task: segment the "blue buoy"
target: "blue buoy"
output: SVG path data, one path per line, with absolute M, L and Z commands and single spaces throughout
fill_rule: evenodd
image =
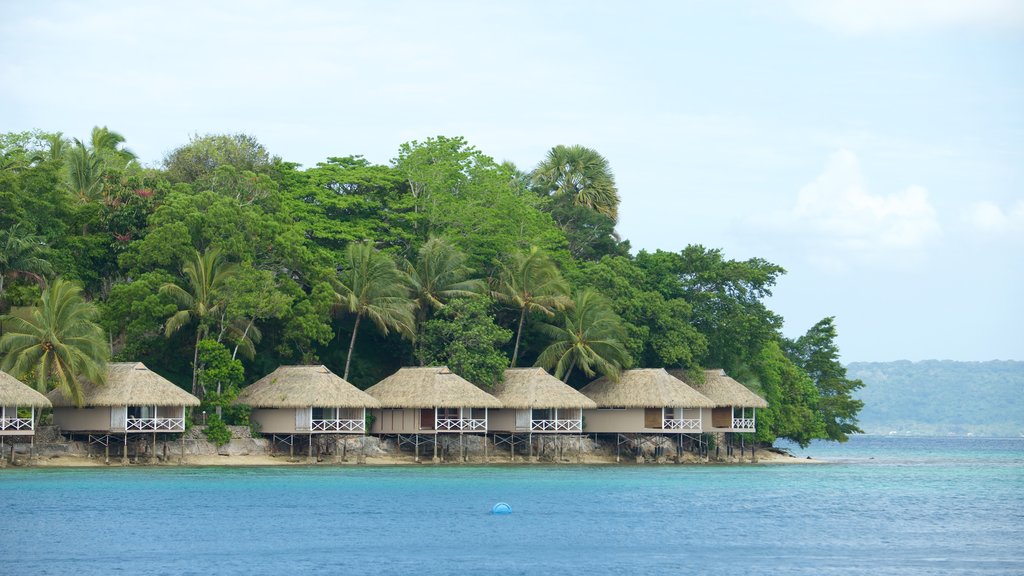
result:
M 492 514 L 499 515 L 504 515 L 511 514 L 512 510 L 509 504 L 502 502 L 500 502 L 495 504 L 492 508 Z

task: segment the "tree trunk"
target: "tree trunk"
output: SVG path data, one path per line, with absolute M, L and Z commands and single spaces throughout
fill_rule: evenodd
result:
M 361 319 L 361 315 L 357 315 L 352 334 L 344 371 L 343 379 L 347 381 L 350 367 L 350 363 L 354 348 L 357 332 Z
M 198 394 L 197 383 L 198 353 L 198 346 L 201 339 L 202 331 L 201 326 L 197 328 L 196 341 L 194 351 L 192 382 L 192 394 L 200 398 L 202 397 Z
M 236 358 L 240 343 L 242 341 L 246 338 L 249 331 L 254 322 L 254 318 L 249 321 L 242 335 L 234 348 L 232 355 L 232 360 L 235 360 Z
M 513 355 L 510 367 L 514 368 L 516 365 L 522 330 L 523 329 L 526 313 L 526 307 L 524 306 L 521 312 L 514 349 Z

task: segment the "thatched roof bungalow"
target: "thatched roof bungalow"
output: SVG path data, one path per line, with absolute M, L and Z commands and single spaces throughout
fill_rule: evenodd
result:
M 549 374 L 542 367 L 529 368 L 512 368 L 505 371 L 502 381 L 496 384 L 492 393 L 503 404 L 503 408 L 491 411 L 489 425 L 490 430 L 502 432 L 524 432 L 543 433 L 582 432 L 582 413 L 583 409 L 597 409 L 597 403 Z
M 183 432 L 185 427 L 185 407 L 200 405 L 199 399 L 149 369 L 140 362 L 107 363 L 107 375 L 105 384 L 99 385 L 87 380 L 82 380 L 83 407 L 76 407 L 74 401 L 61 390 L 54 390 L 47 395 L 54 407 L 53 415 L 54 423 L 64 432 L 128 433 L 147 432 Z
M 42 394 L 5 372 L 0 371 L 0 436 L 17 435 L 34 435 L 35 410 L 51 407 L 51 402 Z
M 713 402 L 664 370 L 660 369 L 636 369 L 623 371 L 617 381 L 604 376 L 585 386 L 580 392 L 595 401 L 598 407 L 585 412 L 586 426 L 584 431 L 595 433 L 646 433 L 667 432 L 678 433 L 689 432 L 696 433 L 701 431 L 701 409 L 714 407 Z
M 245 388 L 235 402 L 252 407 L 251 420 L 258 423 L 263 433 L 277 434 L 366 433 L 366 408 L 380 408 L 380 402 L 341 378 L 322 365 L 302 365 L 298 366 L 282 366 Z
M 377 399 L 381 405 L 381 410 L 375 410 L 372 432 L 383 434 L 431 434 L 449 432 L 463 432 L 486 433 L 488 425 L 487 409 L 502 407 L 502 403 L 494 397 L 452 372 L 446 366 L 437 367 L 403 368 L 366 390 L 367 394 Z
M 712 369 L 703 371 L 703 378 L 694 378 L 686 370 L 673 370 L 669 372 L 714 402 L 715 406 L 710 409 L 705 409 L 704 432 L 756 432 L 756 408 L 768 408 L 768 403 L 741 383 L 730 377 L 721 369 Z

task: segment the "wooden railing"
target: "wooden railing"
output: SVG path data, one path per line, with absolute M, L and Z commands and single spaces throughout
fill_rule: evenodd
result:
M 25 430 L 29 431 L 33 430 L 33 419 L 29 418 L 4 418 L 0 420 L 0 430 Z
M 755 430 L 755 420 L 746 418 L 733 418 L 733 429 L 746 430 Z
M 355 419 L 327 419 L 323 420 L 312 420 L 311 427 L 312 431 L 323 431 L 340 432 L 344 431 L 353 432 L 361 432 L 365 431 L 365 420 Z
M 701 430 L 701 419 L 665 419 L 663 422 L 663 429 L 695 430 Z
M 435 422 L 435 430 L 441 430 L 470 431 L 486 431 L 487 423 L 486 419 L 437 419 Z
M 131 431 L 184 431 L 184 418 L 138 418 L 128 417 L 126 425 L 126 430 Z
M 582 431 L 582 422 L 578 419 L 557 419 L 555 420 L 531 420 L 531 430 L 536 431 Z

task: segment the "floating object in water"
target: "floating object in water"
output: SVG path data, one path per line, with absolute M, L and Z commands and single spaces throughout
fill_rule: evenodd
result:
M 503 502 L 499 502 L 494 505 L 491 510 L 492 514 L 499 515 L 504 515 L 511 514 L 512 510 L 509 504 Z

